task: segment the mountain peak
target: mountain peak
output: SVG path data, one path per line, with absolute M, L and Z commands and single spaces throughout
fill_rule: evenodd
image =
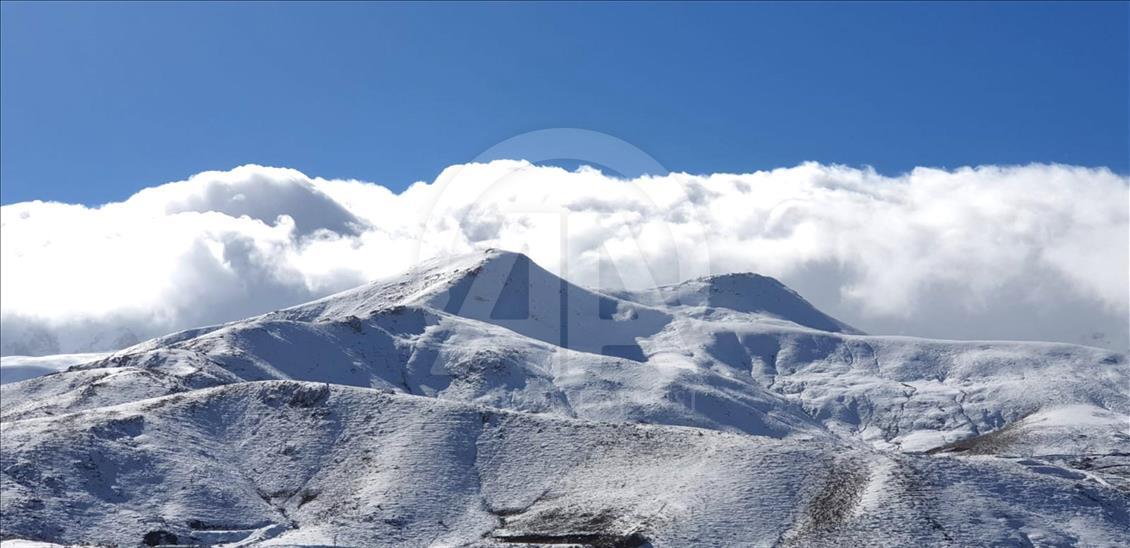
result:
M 824 331 L 853 334 L 862 334 L 862 332 L 822 312 L 793 290 L 774 278 L 754 273 L 727 273 L 702 277 L 680 283 L 649 290 L 617 293 L 620 297 L 651 306 L 696 307 L 720 308 L 745 313 L 766 315 L 807 327 Z
M 485 271 L 494 272 L 518 262 L 529 262 L 529 258 L 520 253 L 489 248 L 458 255 L 448 255 L 425 260 L 403 273 L 387 278 L 376 280 L 361 286 L 331 295 L 318 300 L 272 313 L 270 316 L 301 321 L 328 320 L 341 320 L 350 317 L 366 317 L 378 311 L 399 306 L 426 303 L 433 305 L 448 297 L 452 288 L 475 278 Z
M 378 281 L 307 304 L 270 314 L 269 318 L 297 321 L 345 321 L 351 318 L 365 318 L 382 311 L 407 306 L 427 308 L 433 311 L 496 325 L 533 339 L 570 349 L 646 362 L 645 353 L 636 342 L 636 338 L 656 334 L 669 319 L 669 315 L 642 305 L 608 296 L 573 284 L 542 268 L 524 254 L 491 248 L 462 255 L 431 259 L 394 278 Z

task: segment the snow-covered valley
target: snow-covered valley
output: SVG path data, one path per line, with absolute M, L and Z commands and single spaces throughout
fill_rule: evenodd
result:
M 776 280 L 746 273 L 709 277 L 647 291 L 604 293 L 569 284 L 518 253 L 491 251 L 426 263 L 402 276 L 250 319 L 168 335 L 49 374 L 0 385 L 2 538 L 83 544 L 313 545 L 375 546 L 583 544 L 596 546 L 949 545 L 1117 546 L 1130 537 L 1130 377 L 1126 355 L 1096 348 L 1050 343 L 944 341 L 867 335 L 826 315 Z

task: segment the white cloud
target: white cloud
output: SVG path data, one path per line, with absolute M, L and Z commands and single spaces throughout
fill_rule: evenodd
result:
M 871 332 L 961 338 L 1034 338 L 1127 348 L 1130 235 L 1128 179 L 1107 170 L 1054 165 L 965 168 L 953 171 L 921 168 L 894 178 L 867 170 L 813 164 L 749 174 L 673 175 L 622 180 L 588 168 L 571 171 L 510 160 L 449 167 L 434 183 L 418 183 L 398 195 L 379 185 L 356 181 L 312 179 L 294 170 L 247 166 L 146 189 L 125 201 L 96 207 L 31 201 L 2 207 L 0 294 L 4 353 L 96 350 L 182 328 L 234 319 L 296 303 L 399 272 L 426 257 L 484 246 L 525 251 L 540 263 L 582 284 L 645 286 L 711 273 L 753 271 L 781 278 L 826 311 Z

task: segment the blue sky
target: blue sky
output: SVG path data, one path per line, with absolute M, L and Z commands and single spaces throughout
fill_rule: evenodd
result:
M 1130 170 L 1128 4 L 676 4 L 491 5 L 287 4 L 33 4 L 3 3 L 0 102 L 0 199 L 4 203 L 38 199 L 96 204 L 123 198 L 146 186 L 247 163 L 294 167 L 314 176 L 359 178 L 399 189 L 416 180 L 430 180 L 446 166 L 470 160 L 502 139 L 541 128 L 576 127 L 606 132 L 640 147 L 672 171 L 743 172 L 814 161 L 873 166 L 887 174 L 915 167 L 1056 162 Z

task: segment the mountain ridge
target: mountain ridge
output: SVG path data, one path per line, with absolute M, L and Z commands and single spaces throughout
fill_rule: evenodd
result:
M 382 544 L 649 543 L 658 546 L 690 542 L 790 544 L 885 543 L 878 531 L 895 530 L 904 543 L 970 544 L 1019 542 L 1015 526 L 988 526 L 969 534 L 967 517 L 922 502 L 923 490 L 940 499 L 972 497 L 981 512 L 1005 516 L 1051 543 L 1103 543 L 1130 531 L 1130 389 L 1125 356 L 1100 349 L 1049 343 L 946 341 L 865 335 L 822 313 L 778 281 L 755 275 L 716 276 L 648 291 L 600 293 L 563 281 L 521 254 L 493 251 L 428 262 L 401 276 L 244 320 L 172 334 L 45 376 L 0 386 L 4 536 L 61 542 L 133 543 L 158 530 L 201 544 L 331 544 L 339 535 L 358 545 Z M 350 463 L 375 485 L 388 485 L 409 503 L 367 502 L 330 486 L 349 476 L 333 459 Z M 616 482 L 621 476 L 700 498 L 697 506 Z M 745 464 L 737 471 L 712 464 L 699 476 L 671 472 L 678 465 L 695 471 L 703 453 Z M 154 485 L 197 490 L 159 505 L 138 491 Z M 1043 493 L 1071 503 L 1032 503 L 995 491 L 1001 482 L 1017 493 Z M 230 501 L 242 521 L 202 528 L 222 517 L 209 509 Z M 782 493 L 773 512 L 748 497 L 748 489 Z M 191 488 L 194 466 L 230 481 Z M 116 517 L 75 523 L 75 503 Z M 388 466 L 404 471 L 417 488 L 378 478 Z M 171 457 L 183 450 L 179 438 L 201 444 L 186 465 Z M 423 435 L 438 428 L 418 449 L 397 441 L 397 435 Z M 756 512 L 767 518 L 742 524 L 722 515 Z M 399 417 L 384 430 L 369 427 L 384 412 Z M 360 457 L 380 446 L 384 459 L 363 465 Z M 225 470 L 224 459 L 239 447 L 251 448 Z M 965 484 L 946 486 L 953 474 L 972 474 Z M 497 455 L 488 476 L 481 452 Z M 45 451 L 61 452 L 40 466 Z

